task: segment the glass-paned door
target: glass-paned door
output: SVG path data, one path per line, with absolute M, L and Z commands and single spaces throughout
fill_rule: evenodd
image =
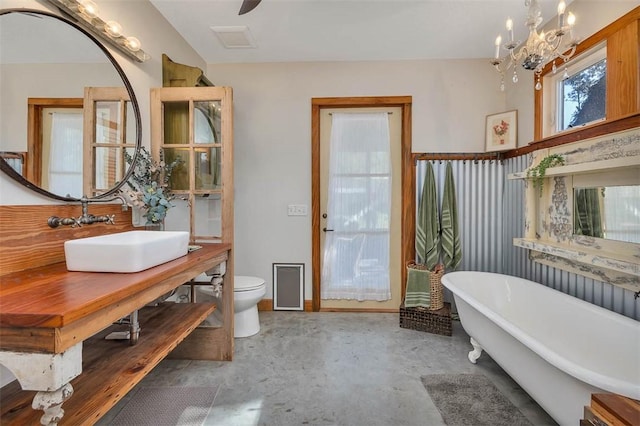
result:
M 184 201 L 180 206 L 189 210 L 189 230 L 193 242 L 209 242 L 232 241 L 232 116 L 232 93 L 230 88 L 220 87 L 171 87 L 152 90 L 152 153 L 155 158 L 163 158 L 166 163 L 178 161 L 179 165 L 173 170 L 169 184 L 170 190 Z M 175 221 L 176 226 L 184 226 L 184 221 Z
M 394 106 L 369 106 L 348 108 L 323 108 L 319 115 L 319 203 L 320 217 L 319 230 L 320 304 L 322 309 L 367 310 L 395 310 L 400 305 L 402 289 L 401 276 L 402 263 L 401 258 L 402 153 L 402 108 Z M 336 114 L 346 114 L 356 121 L 360 115 L 384 113 L 380 120 L 388 125 L 388 138 L 374 138 L 368 132 L 369 124 L 365 125 L 343 141 L 342 147 L 335 151 L 331 140 L 336 122 Z M 367 300 L 357 294 L 362 287 L 373 289 Z M 390 286 L 390 298 L 387 290 Z
M 85 173 L 83 181 L 83 193 L 89 196 L 94 196 L 106 192 L 120 182 L 126 173 L 127 167 L 124 154 L 126 150 L 133 157 L 136 144 L 136 124 L 134 112 L 127 90 L 123 87 L 89 87 L 85 89 L 84 104 L 84 112 L 85 116 L 83 137 Z
M 326 213 L 327 224 L 322 269 L 322 299 L 346 299 L 383 301 L 391 299 L 391 290 L 389 278 L 389 248 L 391 205 L 391 154 L 388 116 L 386 112 L 370 113 L 334 113 L 331 134 L 327 208 Z

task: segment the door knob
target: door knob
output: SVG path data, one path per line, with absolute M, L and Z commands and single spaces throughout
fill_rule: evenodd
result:
M 322 230 L 324 231 L 322 232 L 330 232 L 335 230 L 332 229 L 327 229 L 325 226 Z

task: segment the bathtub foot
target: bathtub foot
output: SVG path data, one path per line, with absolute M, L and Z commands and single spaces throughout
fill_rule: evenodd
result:
M 483 349 L 478 343 L 479 342 L 475 341 L 471 336 L 470 341 L 471 345 L 473 346 L 474 350 L 469 352 L 468 357 L 469 361 L 474 364 L 475 364 L 477 359 L 481 356 Z

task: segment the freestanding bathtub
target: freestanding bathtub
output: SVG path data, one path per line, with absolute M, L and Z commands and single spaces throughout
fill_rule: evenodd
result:
M 576 426 L 583 415 L 583 407 L 590 404 L 590 393 L 614 393 L 640 400 L 640 323 L 634 320 L 531 281 L 502 274 L 462 271 L 445 274 L 442 279 L 443 285 L 452 291 L 462 326 L 469 335 L 474 349 L 469 354 L 470 362 L 475 363 L 483 349 L 552 417 L 561 425 Z

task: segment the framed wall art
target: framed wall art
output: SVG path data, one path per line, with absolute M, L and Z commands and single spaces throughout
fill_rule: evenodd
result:
M 485 136 L 486 152 L 504 151 L 517 148 L 517 110 L 513 110 L 490 115 L 486 116 L 486 134 Z

